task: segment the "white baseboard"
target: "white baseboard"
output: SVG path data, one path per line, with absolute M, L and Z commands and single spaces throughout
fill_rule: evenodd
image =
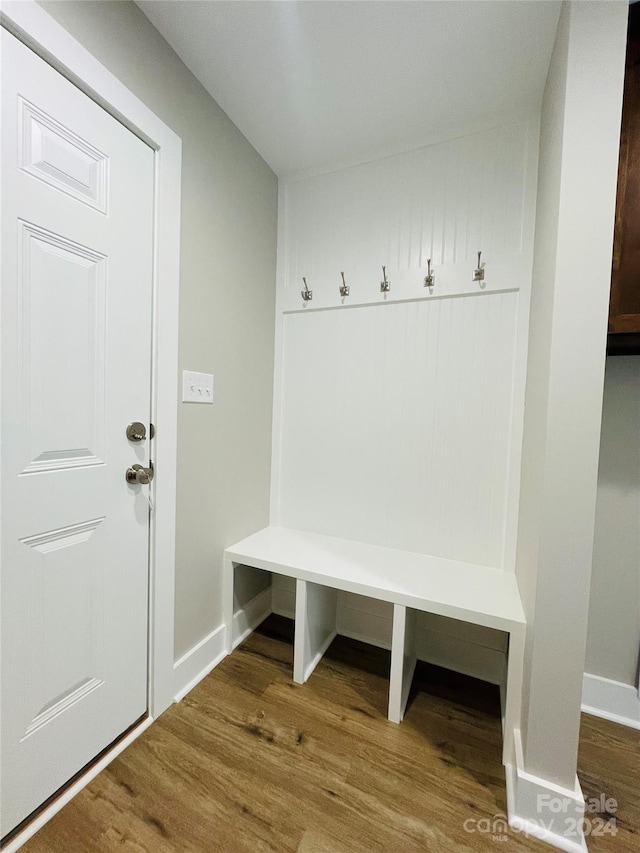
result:
M 2 847 L 2 853 L 15 853 L 47 823 L 85 787 L 98 775 L 152 724 L 153 718 L 149 716 L 140 722 L 127 736 L 123 738 L 95 763 L 59 796 L 30 822 L 12 840 Z
M 509 827 L 515 832 L 538 838 L 568 853 L 588 853 L 584 832 L 585 804 L 579 782 L 576 776 L 574 789 L 567 789 L 525 771 L 520 731 L 516 729 L 513 733 L 513 743 L 514 763 L 505 766 L 506 778 L 508 819 Z
M 270 585 L 248 602 L 242 609 L 237 611 L 233 616 L 232 637 L 232 646 L 234 649 L 250 634 L 273 612 L 272 601 L 272 589 Z
M 583 677 L 582 712 L 640 730 L 640 697 L 636 687 L 587 673 Z
M 174 702 L 179 702 L 226 656 L 225 643 L 225 626 L 221 625 L 192 648 L 174 664 Z

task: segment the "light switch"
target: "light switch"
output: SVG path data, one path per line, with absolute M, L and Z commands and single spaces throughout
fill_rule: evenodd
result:
M 193 403 L 213 403 L 214 381 L 214 376 L 211 374 L 201 373 L 190 371 L 183 371 L 183 388 L 182 401 Z

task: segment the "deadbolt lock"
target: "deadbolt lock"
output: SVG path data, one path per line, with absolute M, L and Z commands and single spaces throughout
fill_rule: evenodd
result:
M 144 424 L 140 422 L 131 422 L 126 429 L 126 436 L 129 441 L 136 442 L 140 442 L 146 440 L 146 428 Z
M 126 469 L 126 475 L 125 473 L 127 483 L 133 485 L 146 485 L 150 484 L 154 477 L 154 470 L 152 465 L 146 468 L 139 464 L 135 464 Z

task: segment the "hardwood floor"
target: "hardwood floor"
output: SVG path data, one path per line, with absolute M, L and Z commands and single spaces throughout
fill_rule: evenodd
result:
M 260 853 L 264 851 L 310 853 L 412 853 L 416 851 L 470 851 L 483 850 L 550 851 L 552 847 L 508 830 L 504 839 L 484 830 L 506 807 L 497 688 L 420 664 L 406 717 L 400 727 L 386 720 L 389 654 L 339 637 L 305 686 L 292 683 L 292 647 L 286 637 L 290 622 L 273 617 L 178 704 L 173 706 L 25 846 L 25 853 L 82 853 L 88 851 Z M 590 851 L 623 853 L 640 850 L 640 805 L 638 787 L 638 732 L 584 716 L 579 773 L 587 798 L 604 794 L 617 800 L 617 834 L 591 838 Z

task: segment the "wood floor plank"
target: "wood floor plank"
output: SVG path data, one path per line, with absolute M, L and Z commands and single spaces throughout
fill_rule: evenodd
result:
M 421 664 L 417 670 L 405 719 L 399 727 L 386 719 L 389 653 L 338 637 L 305 686 L 292 682 L 291 626 L 287 620 L 272 618 L 197 686 L 180 704 L 173 706 L 23 847 L 25 853 L 166 853 L 419 853 L 423 851 L 495 851 L 497 841 L 487 829 L 495 817 L 506 812 L 499 697 L 494 687 Z M 640 847 L 640 794 L 638 790 L 639 733 L 593 718 L 583 717 L 579 773 L 587 798 L 604 794 L 617 800 L 617 834 L 590 838 L 591 853 L 636 853 Z M 547 845 L 508 830 L 500 850 L 541 852 L 551 850 Z

